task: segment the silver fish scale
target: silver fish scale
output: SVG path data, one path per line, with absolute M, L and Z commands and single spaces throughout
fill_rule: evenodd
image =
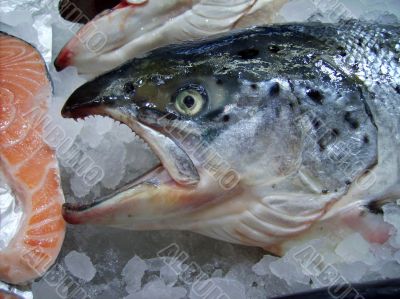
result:
M 341 62 L 346 66 L 342 69 L 349 75 L 354 74 L 360 79 L 370 92 L 374 93 L 376 106 L 385 108 L 385 112 L 389 112 L 398 117 L 400 116 L 400 27 L 396 26 L 385 28 L 378 25 L 352 21 L 344 24 L 338 28 L 338 43 L 344 45 L 348 54 Z

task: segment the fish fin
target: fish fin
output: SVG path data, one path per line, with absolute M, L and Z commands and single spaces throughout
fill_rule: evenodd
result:
M 254 201 L 250 202 L 246 209 L 236 216 L 231 215 L 218 219 L 218 222 L 214 222 L 206 228 L 196 231 L 203 234 L 230 242 L 262 247 L 268 251 L 278 255 L 282 254 L 281 246 L 276 246 L 288 238 L 297 236 L 309 229 L 312 224 L 323 216 L 328 207 L 334 200 L 333 196 L 323 195 L 325 198 L 321 199 L 321 195 L 304 194 L 282 193 L 282 194 L 267 196 Z

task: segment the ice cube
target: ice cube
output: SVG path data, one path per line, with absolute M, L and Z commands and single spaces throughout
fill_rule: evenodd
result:
M 288 258 L 284 257 L 275 261 L 270 262 L 269 268 L 272 273 L 276 276 L 286 281 L 288 285 L 292 286 L 296 283 L 305 284 L 309 284 L 309 275 L 306 276 L 303 269 L 299 265 Z
M 189 299 L 200 299 L 204 298 L 211 299 L 223 298 L 236 299 L 241 299 L 246 298 L 246 294 L 244 285 L 239 281 L 231 279 L 223 278 L 211 278 L 206 280 L 196 281 L 192 286 L 190 292 Z
M 160 279 L 158 279 L 150 282 L 145 285 L 143 289 L 124 298 L 125 299 L 177 299 L 184 298 L 187 293 L 186 289 L 182 287 L 170 287 L 166 286 L 164 282 Z
M 254 271 L 257 275 L 262 276 L 269 274 L 272 274 L 270 270 L 270 266 L 271 262 L 278 260 L 278 258 L 270 255 L 265 255 L 259 262 L 252 267 L 253 273 Z
M 81 140 L 92 148 L 96 148 L 100 143 L 103 137 L 102 135 L 98 134 L 98 133 L 95 128 L 95 121 L 94 117 L 90 117 L 85 119 L 84 125 L 80 133 L 80 136 Z
M 122 142 L 127 143 L 132 142 L 138 138 L 134 132 L 127 126 L 123 124 L 121 124 L 117 122 L 113 122 L 111 131 L 112 131 L 113 134 L 118 134 L 118 137 Z
M 87 282 L 91 281 L 94 277 L 96 273 L 96 270 L 92 263 L 90 259 L 86 254 L 75 251 L 71 251 L 65 256 L 64 261 L 69 272 L 74 276 L 83 280 Z
M 139 256 L 135 256 L 131 259 L 130 259 L 123 269 L 122 271 L 122 275 L 124 280 L 126 284 L 126 289 L 128 293 L 133 293 L 139 291 L 141 287 L 142 283 L 142 279 L 144 275 L 146 270 L 148 270 L 148 267 L 145 261 L 143 261 Z
M 394 227 L 391 233 L 390 244 L 396 248 L 400 248 L 400 207 L 396 204 L 388 204 L 382 207 L 382 209 L 384 213 L 383 217 L 385 222 L 390 224 Z
M 104 137 L 97 148 L 92 149 L 87 152 L 88 156 L 92 158 L 96 165 L 100 167 L 103 171 L 104 176 L 101 182 L 104 187 L 109 189 L 113 189 L 119 184 L 122 179 L 125 172 L 125 162 L 126 150 L 125 146 L 114 137 L 108 133 Z
M 159 257 L 155 258 L 146 259 L 146 261 L 145 261 L 148 267 L 148 270 L 153 272 L 160 271 L 162 267 L 169 263 L 173 259 L 165 257 L 160 258 Z
M 212 273 L 212 277 L 214 278 L 218 277 L 222 277 L 223 275 L 223 271 L 221 269 L 217 269 Z
M 288 22 L 297 22 L 306 21 L 316 10 L 316 8 L 312 0 L 294 0 L 292 1 L 288 1 L 282 8 L 279 12 L 280 15 L 284 17 L 284 19 Z
M 343 263 L 337 264 L 334 266 L 343 278 L 344 278 L 351 282 L 359 282 L 366 273 L 368 269 L 368 266 L 364 263 L 360 261 L 359 262 L 349 263 Z
M 84 197 L 89 194 L 91 190 L 91 186 L 90 186 L 87 184 L 85 182 L 82 178 L 74 174 L 75 175 L 72 175 L 70 179 L 70 183 L 71 189 L 76 197 L 80 198 Z
M 34 282 L 32 285 L 32 291 L 34 295 L 34 298 L 47 299 L 62 299 L 66 298 L 59 291 L 59 285 L 56 285 L 56 288 L 55 286 L 50 284 L 44 280 L 39 280 L 41 281 Z
M 94 117 L 95 121 L 95 128 L 96 132 L 100 135 L 103 135 L 111 131 L 115 126 L 119 126 L 119 124 L 112 119 L 112 118 L 100 116 L 96 116 Z M 121 135 L 119 131 L 118 132 L 118 139 L 121 140 Z
M 337 246 L 334 252 L 339 256 L 345 261 L 349 263 L 358 261 L 371 262 L 374 260 L 372 253 L 370 250 L 370 244 L 358 233 L 353 233 L 344 238 Z
M 394 255 L 394 257 L 398 264 L 400 264 L 400 251 L 396 251 Z
M 180 261 L 175 261 L 173 266 L 172 266 L 168 264 L 164 265 L 160 270 L 160 278 L 162 278 L 166 285 L 171 286 L 172 286 L 177 282 L 180 272 L 176 270 L 182 269 L 182 262 Z

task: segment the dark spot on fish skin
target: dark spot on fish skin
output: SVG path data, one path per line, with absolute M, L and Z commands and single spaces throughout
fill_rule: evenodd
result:
M 362 38 L 359 38 L 357 42 L 358 47 L 359 46 L 362 46 L 363 40 Z
M 222 79 L 218 78 L 216 81 L 217 86 L 218 85 L 222 85 L 223 83 Z
M 332 133 L 333 133 L 335 137 L 339 136 L 340 132 L 339 129 L 335 128 L 332 129 Z
M 350 180 L 346 180 L 345 183 L 347 185 L 351 185 L 351 181 Z
M 338 46 L 337 48 L 339 51 L 339 55 L 343 57 L 345 57 L 347 55 L 345 47 L 341 46 Z
M 396 91 L 399 95 L 400 93 L 400 85 L 397 85 L 395 88 Z
M 353 71 L 358 71 L 359 69 L 359 63 L 357 62 L 355 62 L 352 66 Z
M 344 120 L 350 125 L 352 129 L 358 129 L 360 125 L 358 121 L 352 117 L 350 112 L 346 112 L 344 116 Z
M 370 139 L 369 139 L 368 135 L 364 135 L 363 140 L 363 141 L 365 144 L 369 144 L 370 143 Z
M 250 48 L 249 49 L 245 49 L 238 52 L 238 56 L 239 55 L 241 59 L 245 59 L 245 60 L 249 59 L 253 59 L 257 57 L 259 55 L 259 51 L 258 49 Z
M 336 129 L 332 129 L 334 130 L 331 130 L 322 136 L 318 141 L 319 148 L 321 152 L 325 150 L 328 145 L 336 141 L 337 136 L 334 131 Z
M 377 46 L 373 46 L 375 47 L 372 47 L 371 51 L 376 55 L 378 55 L 379 51 L 378 47 Z
M 295 104 L 292 102 L 290 102 L 289 105 L 290 109 L 293 110 L 294 110 Z
M 257 287 L 258 286 L 257 282 L 253 282 L 251 286 L 253 287 Z
M 124 84 L 123 88 L 124 92 L 128 94 L 132 94 L 135 93 L 135 87 L 133 83 L 134 82 L 128 82 Z
M 322 140 L 321 138 L 319 141 L 318 139 L 318 143 L 317 141 L 319 148 L 320 152 L 322 152 L 326 149 L 326 145 L 325 144 Z
M 317 119 L 313 119 L 312 122 L 313 127 L 317 130 L 320 128 L 321 124 L 321 122 Z
M 271 87 L 269 91 L 269 94 L 271 97 L 278 96 L 280 92 L 280 86 L 278 82 L 275 82 Z
M 258 85 L 255 83 L 253 83 L 250 85 L 251 89 L 256 90 L 258 89 Z
M 130 218 L 134 216 L 132 214 L 128 214 L 128 218 Z
M 229 122 L 230 118 L 231 117 L 227 114 L 223 116 L 223 122 Z
M 315 89 L 310 89 L 306 92 L 310 99 L 314 102 L 320 105 L 323 103 L 323 98 L 324 98 L 321 92 Z
M 272 187 L 274 190 L 276 188 L 276 184 L 273 184 Z
M 329 190 L 328 189 L 324 189 L 320 192 L 322 192 L 322 194 L 328 194 Z
M 278 46 L 274 45 L 270 45 L 269 47 L 268 45 L 268 50 L 272 53 L 276 54 L 277 53 L 281 50 L 280 49 Z

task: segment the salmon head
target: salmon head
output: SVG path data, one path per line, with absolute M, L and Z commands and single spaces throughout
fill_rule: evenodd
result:
M 107 116 L 128 126 L 147 143 L 160 160 L 160 165 L 131 184 L 89 206 L 70 204 L 64 205 L 64 218 L 71 223 L 93 223 L 133 229 L 179 229 L 190 230 L 235 243 L 267 247 L 304 232 L 348 192 L 354 182 L 377 162 L 377 130 L 360 82 L 345 73 L 339 66 L 332 63 L 332 57 L 340 56 L 341 48 L 318 37 L 315 25 L 286 25 L 255 28 L 207 40 L 160 48 L 139 59 L 133 59 L 122 66 L 83 85 L 70 96 L 62 111 L 63 117 L 82 118 L 91 115 Z

